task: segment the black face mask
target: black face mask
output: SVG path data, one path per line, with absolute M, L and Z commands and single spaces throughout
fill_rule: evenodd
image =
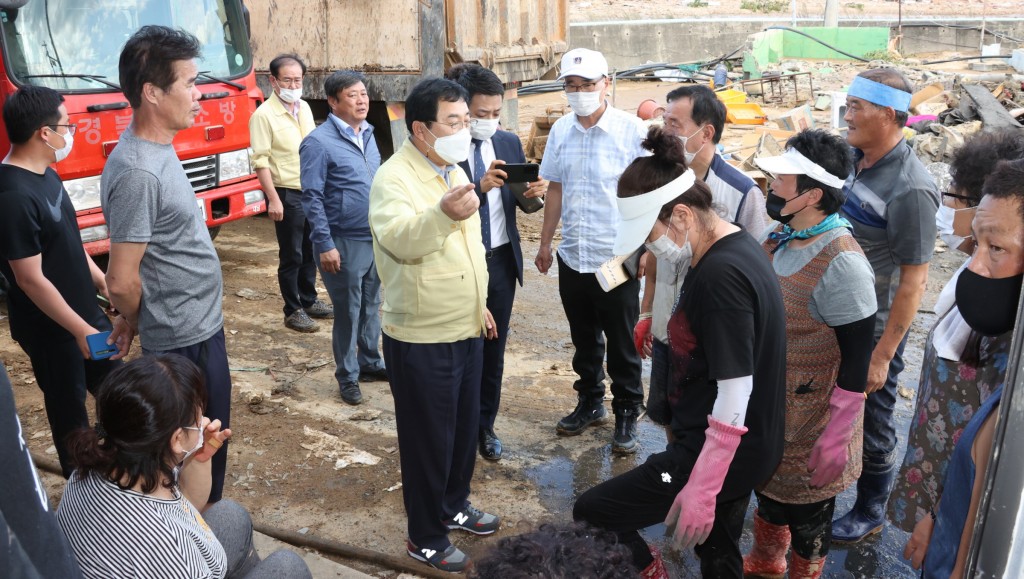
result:
M 768 192 L 766 198 L 766 212 L 770 218 L 783 224 L 787 224 L 801 211 L 807 206 L 793 213 L 786 215 L 782 215 L 781 212 L 787 203 L 798 198 L 810 190 L 805 190 L 789 201 L 777 195 L 772 191 Z
M 975 331 L 984 336 L 997 336 L 1012 330 L 1015 322 L 1024 274 L 999 279 L 987 278 L 965 268 L 958 277 L 955 292 L 955 300 L 960 314 L 968 325 Z

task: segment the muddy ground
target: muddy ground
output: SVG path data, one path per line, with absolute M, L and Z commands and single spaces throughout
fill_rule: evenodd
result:
M 334 379 L 329 327 L 308 335 L 285 329 L 276 282 L 277 250 L 272 223 L 263 216 L 225 225 L 215 243 L 223 266 L 225 327 L 234 387 L 229 473 L 225 495 L 247 506 L 258 521 L 404 557 L 405 526 L 392 399 L 385 383 L 363 384 L 364 404 L 354 408 L 341 402 Z M 526 266 L 525 285 L 517 294 L 507 350 L 502 408 L 495 427 L 507 450 L 500 463 L 478 461 L 473 487 L 473 504 L 501 515 L 505 522 L 495 537 L 481 538 L 452 535 L 455 543 L 474 556 L 498 540 L 546 520 L 568 521 L 574 498 L 590 486 L 629 469 L 664 447 L 663 431 L 645 420 L 641 426 L 642 451 L 632 457 L 613 457 L 610 452 L 611 424 L 590 429 L 577 438 L 557 437 L 553 426 L 575 403 L 569 332 L 557 294 L 557 273 L 541 276 L 532 265 L 539 237 L 541 213 L 519 216 Z M 41 399 L 25 354 L 11 340 L 6 322 L 0 322 L 0 354 L 11 376 L 22 422 L 32 450 L 55 460 Z M 911 577 L 913 572 L 898 560 L 906 536 L 888 527 L 883 535 L 849 551 L 837 549 L 831 559 L 827 575 L 843 577 L 842 568 L 859 577 Z M 901 432 L 906 432 L 921 356 L 921 343 L 935 316 L 929 312 L 935 296 L 962 258 L 947 252 L 936 254 L 926 299 L 912 332 L 903 379 L 907 396 L 900 400 Z M 622 83 L 616 88 L 617 106 L 632 111 L 646 98 L 661 100 L 672 85 L 656 83 Z M 521 98 L 523 122 L 561 100 L 561 93 Z M 694 556 L 669 552 L 670 565 L 678 577 L 698 577 Z M 734 149 L 748 130 L 728 126 L 723 144 Z M 354 561 L 344 563 L 385 578 L 397 573 Z M 46 479 L 54 501 L 59 497 L 62 480 L 48 475 Z M 835 82 L 846 82 L 856 71 L 851 67 L 836 72 Z M 647 535 L 664 548 L 663 528 L 655 527 Z M 815 112 L 824 121 L 827 112 Z

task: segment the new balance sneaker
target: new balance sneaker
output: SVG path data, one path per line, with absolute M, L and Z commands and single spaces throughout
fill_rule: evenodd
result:
M 334 319 L 334 310 L 333 305 L 326 303 L 318 299 L 310 306 L 305 308 L 305 312 L 312 318 L 327 319 Z
M 409 556 L 417 560 L 421 561 L 434 568 L 442 571 L 454 573 L 460 573 L 465 569 L 468 563 L 468 558 L 463 552 L 453 545 L 451 545 L 443 551 L 426 548 L 419 548 L 410 541 L 407 541 L 407 552 Z
M 463 510 L 457 513 L 450 519 L 445 522 L 449 530 L 464 530 L 479 535 L 488 535 L 494 533 L 500 526 L 500 519 L 494 515 L 480 511 L 471 505 L 467 505 Z

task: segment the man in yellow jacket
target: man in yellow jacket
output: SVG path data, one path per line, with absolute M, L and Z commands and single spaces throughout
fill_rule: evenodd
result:
M 403 496 L 408 519 L 408 555 L 443 571 L 458 572 L 464 569 L 469 559 L 447 539 L 449 530 L 462 530 L 483 536 L 497 531 L 501 520 L 470 505 L 468 501 L 476 454 L 483 339 L 496 337 L 495 324 L 485 306 L 488 278 L 479 214 L 479 200 L 468 177 L 456 164 L 467 159 L 470 150 L 469 115 L 464 88 L 449 80 L 429 77 L 414 85 L 406 101 L 406 124 L 411 138 L 377 171 L 370 192 L 369 216 L 375 261 L 385 294 L 383 306 L 383 351 L 394 399 L 402 470 Z

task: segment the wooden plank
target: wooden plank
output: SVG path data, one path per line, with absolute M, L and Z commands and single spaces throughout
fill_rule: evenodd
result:
M 1011 116 L 998 100 L 983 86 L 975 84 L 964 84 L 963 89 L 973 102 L 974 107 L 983 123 L 983 130 L 990 131 L 1005 128 L 1023 129 L 1024 126 Z

